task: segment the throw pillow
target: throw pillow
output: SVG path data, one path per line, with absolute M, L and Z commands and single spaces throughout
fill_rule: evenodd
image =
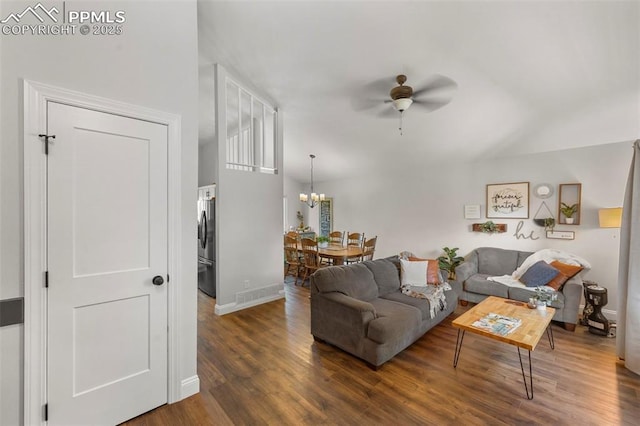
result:
M 551 266 L 557 269 L 568 277 L 567 279 L 569 279 L 576 275 L 585 268 L 579 265 L 573 265 L 565 263 L 556 260 L 551 262 Z
M 401 285 L 423 286 L 427 286 L 426 279 L 426 273 L 428 266 L 429 262 L 425 261 L 411 261 L 400 259 L 401 269 Z
M 409 257 L 409 261 L 427 261 L 428 265 L 426 275 L 426 282 L 429 284 L 437 285 L 441 284 L 439 269 L 439 262 L 435 259 L 423 259 L 415 257 Z
M 565 274 L 563 272 L 559 272 L 557 276 L 550 281 L 550 282 L 546 284 L 547 286 L 552 288 L 556 291 L 560 291 L 560 290 L 566 281 L 568 281 L 569 277 Z
M 528 287 L 533 287 L 544 286 L 557 276 L 561 272 L 557 269 L 544 261 L 544 260 L 540 260 L 532 265 L 520 278 L 520 281 L 524 283 Z

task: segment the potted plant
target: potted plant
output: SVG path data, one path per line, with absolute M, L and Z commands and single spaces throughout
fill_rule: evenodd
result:
M 578 204 L 569 205 L 563 202 L 562 201 L 560 209 L 561 213 L 565 216 L 565 220 L 566 224 L 573 224 L 574 220 L 573 215 L 577 212 L 578 208 Z
M 498 228 L 496 224 L 493 221 L 489 220 L 489 221 L 482 223 L 480 227 L 481 231 L 481 232 L 493 234 L 492 233 L 498 232 Z
M 464 258 L 457 256 L 457 252 L 459 248 L 451 248 L 445 247 L 443 248 L 445 255 L 438 257 L 439 267 L 440 269 L 448 271 L 448 278 L 453 280 L 456 278 L 455 273 L 455 268 L 464 261 Z
M 537 286 L 535 290 L 535 295 L 530 299 L 530 303 L 535 304 L 536 308 L 542 310 L 546 310 L 546 307 L 551 304 L 552 301 L 557 299 L 557 293 L 548 290 L 541 286 Z
M 321 235 L 316 238 L 317 243 L 319 248 L 327 248 L 330 240 L 328 236 L 323 236 Z

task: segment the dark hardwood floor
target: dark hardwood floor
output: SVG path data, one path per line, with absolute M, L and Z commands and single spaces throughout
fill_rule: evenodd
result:
M 555 350 L 551 350 L 544 337 L 532 354 L 535 396 L 533 400 L 526 399 L 518 357 L 515 347 L 467 333 L 457 369 L 452 366 L 457 330 L 451 326 L 451 320 L 468 308 L 458 306 L 457 311 L 375 372 L 362 361 L 334 347 L 314 341 L 309 330 L 309 289 L 286 283 L 286 299 L 220 317 L 214 315 L 214 301 L 200 292 L 198 319 L 198 371 L 201 389 L 200 393 L 176 404 L 167 405 L 129 421 L 126 425 L 232 425 L 376 424 L 393 425 L 426 424 L 488 424 L 595 425 L 640 424 L 640 377 L 626 369 L 615 357 L 615 339 L 592 335 L 581 325 L 572 333 L 554 324 Z

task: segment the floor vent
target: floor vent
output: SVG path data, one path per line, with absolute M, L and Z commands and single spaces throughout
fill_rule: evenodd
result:
M 268 298 L 278 295 L 283 288 L 283 284 L 273 284 L 268 286 L 259 288 L 251 289 L 236 293 L 236 304 L 243 304 L 250 303 L 257 300 Z

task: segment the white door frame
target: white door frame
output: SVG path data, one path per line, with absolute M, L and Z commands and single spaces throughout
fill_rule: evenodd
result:
M 24 216 L 24 425 L 44 424 L 43 407 L 47 400 L 47 377 L 46 373 L 47 351 L 47 302 L 44 284 L 44 273 L 46 269 L 47 225 L 47 198 L 46 183 L 47 173 L 43 139 L 37 136 L 47 132 L 47 103 L 51 101 L 166 125 L 168 129 L 168 272 L 169 276 L 167 316 L 168 320 L 168 403 L 181 400 L 181 383 L 179 372 L 180 293 L 178 292 L 181 260 L 181 184 L 180 161 L 181 119 L 179 115 L 163 112 L 25 80 L 23 85 L 24 95 L 24 192 L 23 196 Z M 54 139 L 51 148 L 56 149 Z

